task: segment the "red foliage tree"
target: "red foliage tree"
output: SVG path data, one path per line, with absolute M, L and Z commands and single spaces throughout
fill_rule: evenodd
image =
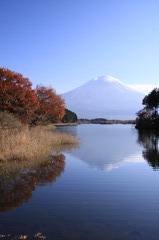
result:
M 0 68 L 0 111 L 7 111 L 16 115 L 24 122 L 26 123 L 30 122 L 34 115 L 34 111 L 38 106 L 38 100 L 34 90 L 32 90 L 32 84 L 29 80 L 28 78 L 25 78 L 20 74 L 4 68 Z
M 51 88 L 47 88 L 43 86 L 37 86 L 36 89 L 36 93 L 39 103 L 39 107 L 37 111 L 36 112 L 36 117 L 35 124 L 46 122 L 60 122 L 63 117 L 64 117 L 65 113 L 65 105 L 64 101 L 60 96 L 56 94 L 55 90 Z

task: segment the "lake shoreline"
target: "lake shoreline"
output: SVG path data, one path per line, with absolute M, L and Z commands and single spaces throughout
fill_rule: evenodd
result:
M 47 125 L 40 125 L 36 127 L 30 129 L 25 127 L 19 130 L 15 129 L 1 129 L 0 133 L 0 137 L 2 140 L 0 148 L 0 161 L 2 162 L 15 161 L 13 162 L 18 161 L 17 162 L 26 160 L 27 161 L 32 161 L 39 158 L 47 158 L 51 155 L 51 151 L 62 151 L 62 150 L 78 144 L 78 139 L 74 136 L 70 134 L 62 133 L 58 133 L 54 131 L 55 128 L 53 124 L 49 124 Z
M 110 120 L 102 118 L 96 118 L 94 119 L 78 119 L 78 124 L 136 124 L 136 120 Z

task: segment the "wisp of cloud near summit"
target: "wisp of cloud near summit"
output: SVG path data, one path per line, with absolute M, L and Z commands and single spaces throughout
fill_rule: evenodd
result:
M 144 94 L 148 94 L 150 92 L 155 88 L 159 88 L 159 84 L 156 85 L 152 84 L 127 84 L 127 86 L 139 92 Z

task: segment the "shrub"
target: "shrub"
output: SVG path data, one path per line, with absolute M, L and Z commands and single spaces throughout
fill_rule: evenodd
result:
M 67 109 L 66 108 L 66 112 L 62 120 L 63 123 L 72 123 L 77 122 L 77 115 L 73 112 Z

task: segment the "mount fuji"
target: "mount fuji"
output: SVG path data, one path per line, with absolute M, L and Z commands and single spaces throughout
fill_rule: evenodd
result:
M 142 108 L 142 100 L 144 96 L 140 93 L 132 89 L 124 84 L 119 80 L 110 76 L 102 76 L 93 79 L 89 81 L 83 85 L 75 89 L 65 93 L 61 95 L 65 101 L 66 107 L 77 114 L 78 118 L 89 118 L 87 119 L 97 118 L 116 119 L 123 120 L 136 119 L 136 112 Z

